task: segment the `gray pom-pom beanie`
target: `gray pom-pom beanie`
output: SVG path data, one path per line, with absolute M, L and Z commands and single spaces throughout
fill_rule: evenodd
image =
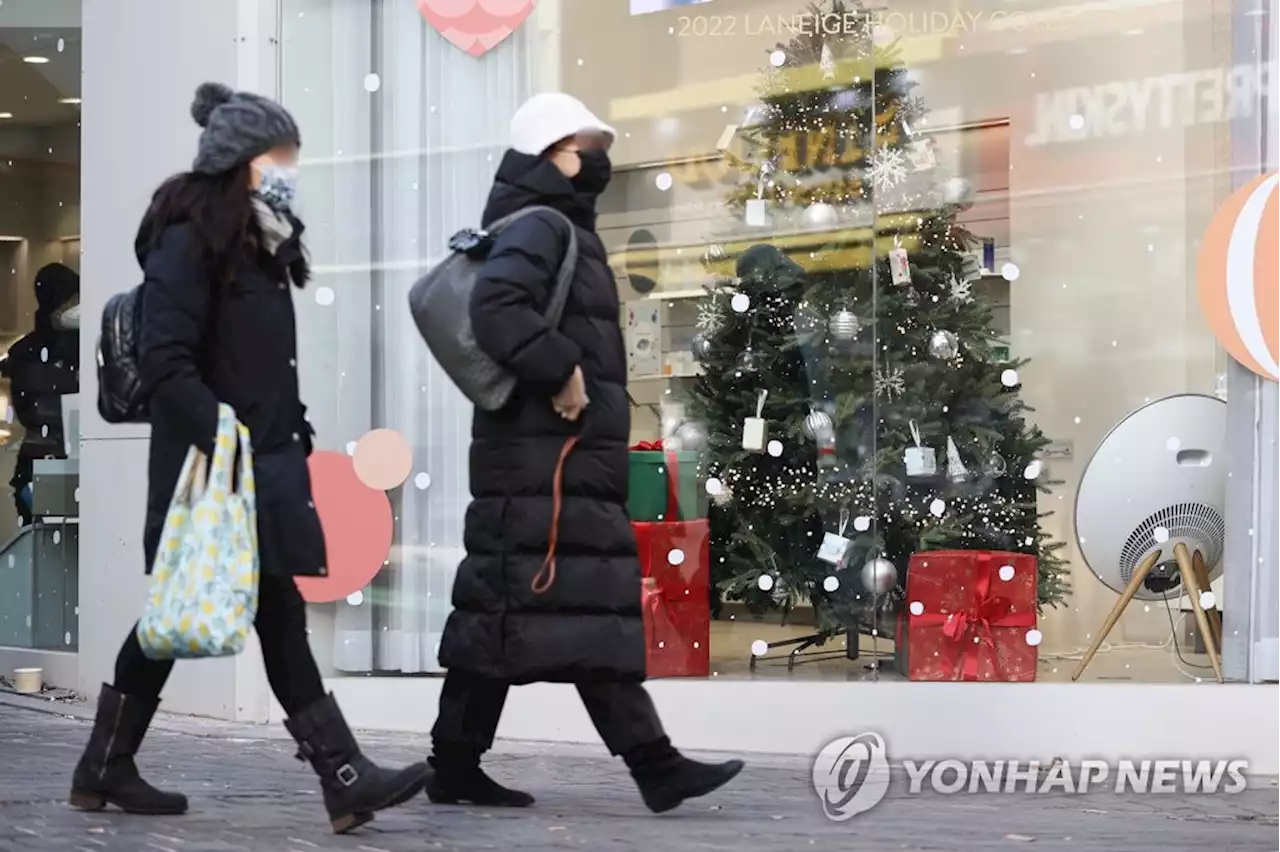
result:
M 284 107 L 272 100 L 250 92 L 235 92 L 224 84 L 209 82 L 198 87 L 191 109 L 192 117 L 203 130 L 192 171 L 208 174 L 218 174 L 232 169 L 282 144 L 301 144 L 300 133 L 294 119 Z

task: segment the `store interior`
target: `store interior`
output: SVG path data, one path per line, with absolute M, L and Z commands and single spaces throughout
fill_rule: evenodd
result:
M 82 47 L 78 1 L 17 0 L 0 6 L 0 353 L 0 412 L 0 479 L 5 491 L 0 511 L 0 645 L 75 650 L 77 638 L 77 512 L 73 499 L 78 481 L 78 394 L 40 399 L 41 410 L 56 411 L 62 435 L 48 447 L 37 450 L 36 444 L 50 435 L 30 433 L 21 420 L 36 408 L 24 405 L 24 387 L 47 387 L 74 364 L 48 363 L 49 344 L 31 343 L 38 303 L 35 288 L 37 272 L 59 263 L 78 276 L 80 266 L 80 95 Z M 15 472 L 23 454 L 43 457 L 33 462 L 32 482 L 15 483 Z M 14 495 L 25 483 L 28 522 L 25 526 Z M 10 351 L 38 352 L 39 365 Z
M 938 173 L 962 176 L 977 194 L 961 221 L 987 244 L 979 295 L 992 305 L 998 331 L 1017 358 L 1029 358 L 1020 386 L 1038 425 L 1053 441 L 1047 456 L 1056 487 L 1040 501 L 1046 527 L 1065 547 L 1075 589 L 1060 606 L 1041 613 L 1040 681 L 1066 680 L 1117 599 L 1116 591 L 1096 579 L 1081 557 L 1071 516 L 1080 478 L 1103 437 L 1137 407 L 1174 394 L 1223 394 L 1225 362 L 1199 312 L 1195 291 L 1195 257 L 1200 235 L 1229 186 L 1229 118 L 1243 106 L 1223 94 L 1252 90 L 1247 69 L 1233 69 L 1230 37 L 1224 34 L 1231 9 L 1192 3 L 1099 4 L 979 2 L 966 4 L 921 0 L 882 21 L 932 112 L 918 128 L 936 142 Z M 748 123 L 770 52 L 816 21 L 786 0 L 722 0 L 632 15 L 625 4 L 567 0 L 559 4 L 559 83 L 618 128 L 614 184 L 602 202 L 601 227 L 628 305 L 658 310 L 662 350 L 632 365 L 631 392 L 637 403 L 632 441 L 663 438 L 663 411 L 686 390 L 699 368 L 688 350 L 705 286 L 728 270 L 745 241 L 762 237 L 727 210 L 724 199 L 741 179 L 727 163 L 737 127 Z M 814 632 L 805 609 L 757 614 L 729 603 L 711 629 L 711 672 L 719 677 L 892 678 L 892 639 L 863 635 L 857 659 L 850 659 L 841 636 L 792 658 L 785 646 L 758 659 L 751 648 Z M 1130 607 L 1090 666 L 1085 680 L 1179 682 L 1212 676 L 1186 597 Z M 767 233 L 804 266 L 806 244 L 834 238 L 802 227 Z M 1154 89 L 1188 95 L 1159 106 L 1131 93 Z M 708 263 L 707 247 L 714 242 L 719 254 Z

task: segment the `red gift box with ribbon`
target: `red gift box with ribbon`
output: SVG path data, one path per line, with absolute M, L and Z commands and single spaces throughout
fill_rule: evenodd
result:
M 632 522 L 642 573 L 642 602 L 646 641 L 646 669 L 648 678 L 677 677 L 707 677 L 710 673 L 709 645 L 710 635 L 710 572 L 709 521 L 701 519 L 685 521 Z M 678 466 L 674 453 L 667 451 L 668 509 L 665 517 L 676 517 Z M 660 441 L 638 445 L 633 449 L 651 451 L 662 449 Z
M 934 551 L 914 554 L 909 561 L 906 585 L 905 637 L 900 630 L 898 641 L 905 644 L 905 667 L 910 681 L 988 681 L 1027 682 L 1036 680 L 1040 634 L 1037 628 L 1037 561 L 1035 555 L 984 551 Z

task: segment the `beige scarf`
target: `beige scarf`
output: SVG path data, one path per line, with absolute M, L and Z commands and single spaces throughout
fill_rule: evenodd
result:
M 253 201 L 257 218 L 264 238 L 264 247 L 270 254 L 274 255 L 282 244 L 293 236 L 294 229 L 289 219 L 276 211 L 260 198 L 255 197 Z

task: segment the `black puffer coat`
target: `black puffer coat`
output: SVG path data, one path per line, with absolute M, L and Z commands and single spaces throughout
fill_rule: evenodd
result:
M 299 268 L 301 223 L 295 223 L 295 236 L 271 256 L 260 250 L 247 249 L 229 285 L 214 284 L 204 264 L 198 235 L 191 224 L 176 224 L 156 231 L 145 219 L 135 248 L 144 276 L 139 366 L 149 398 L 151 434 L 144 546 L 148 574 L 152 567 L 172 494 L 189 448 L 194 445 L 207 454 L 213 453 L 220 401 L 231 406 L 250 433 L 254 454 L 260 565 L 263 573 L 290 576 L 316 576 L 326 574 L 325 543 L 312 496 L 307 459 L 311 446 L 310 430 L 299 395 L 295 317 L 287 268 Z
M 577 269 L 559 329 L 550 328 L 542 316 L 567 243 L 567 228 L 549 216 L 527 217 L 500 234 L 475 289 L 471 316 L 478 345 L 519 379 L 513 399 L 499 412 L 475 411 L 470 452 L 470 482 L 473 498 L 464 521 L 466 554 L 454 582 L 453 605 L 440 647 L 441 664 L 510 682 L 643 679 L 645 666 L 639 562 L 626 508 L 630 411 L 625 387 L 627 372 L 616 285 L 596 229 L 592 200 L 576 196 L 569 182 L 551 162 L 509 151 L 500 166 L 483 218 L 485 224 L 533 204 L 561 209 L 576 224 L 579 249 Z M 567 437 L 580 436 L 564 466 L 554 585 L 542 595 L 530 590 L 547 554 L 554 507 L 553 474 Z M 589 405 L 578 424 L 567 422 L 554 411 L 551 400 L 580 364 L 585 376 Z

